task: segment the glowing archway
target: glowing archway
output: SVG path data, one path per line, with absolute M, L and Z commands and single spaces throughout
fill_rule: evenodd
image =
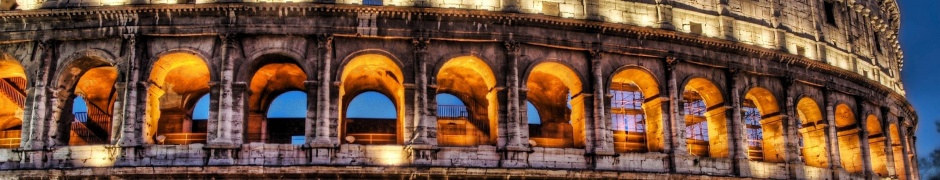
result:
M 495 144 L 497 136 L 498 103 L 495 76 L 488 65 L 477 57 L 471 56 L 461 56 L 447 61 L 441 68 L 437 75 L 436 81 L 438 93 L 445 93 L 454 95 L 464 102 L 465 106 L 450 106 L 438 105 L 438 144 L 444 146 L 470 146 L 484 144 Z M 458 113 L 462 110 L 470 113 L 463 115 Z
M 364 92 L 373 91 L 384 95 L 390 99 L 395 106 L 396 118 L 396 123 L 394 134 L 389 136 L 394 137 L 394 140 L 387 140 L 401 145 L 404 141 L 404 131 L 403 127 L 404 115 L 404 87 L 402 83 L 404 78 L 401 70 L 395 61 L 386 56 L 375 54 L 367 54 L 357 56 L 350 60 L 342 70 L 342 73 L 339 77 L 341 83 L 339 89 L 339 93 L 340 103 L 337 105 L 341 108 L 339 112 L 342 119 L 340 130 L 340 137 L 343 137 L 343 142 L 348 143 L 345 137 L 352 136 L 356 139 L 353 143 L 376 142 L 379 141 L 363 141 L 362 139 L 373 137 L 370 133 L 350 132 L 349 129 L 362 129 L 354 123 L 350 124 L 350 119 L 345 116 L 348 110 L 348 106 L 353 99 Z
M 726 158 L 730 157 L 729 144 L 729 137 L 723 97 L 719 88 L 709 80 L 702 78 L 693 78 L 684 86 L 683 101 L 684 99 L 685 120 L 687 144 L 690 154 L 697 156 L 721 158 Z
M 68 136 L 63 135 L 57 136 L 58 143 L 73 145 L 102 144 L 108 144 L 111 140 L 112 116 L 113 104 L 117 96 L 113 85 L 117 79 L 118 73 L 117 68 L 113 67 L 109 62 L 99 57 L 85 56 L 74 60 L 61 70 L 56 86 L 60 91 L 56 95 L 60 105 L 64 106 L 58 115 L 58 132 L 69 132 Z M 83 98 L 87 107 L 87 112 L 81 113 L 72 112 L 73 101 L 79 97 Z
M 800 145 L 803 159 L 805 164 L 813 167 L 826 168 L 829 166 L 828 157 L 828 152 L 827 148 L 828 144 L 826 140 L 827 136 L 825 130 L 828 126 L 824 120 L 823 116 L 817 103 L 810 98 L 804 97 L 798 101 L 796 109 L 799 120 L 798 126 L 799 130 Z
M 755 87 L 748 91 L 745 96 L 742 106 L 744 120 L 748 147 L 748 157 L 752 160 L 779 163 L 785 160 L 783 157 L 786 151 L 784 143 L 785 141 L 783 130 L 782 117 L 780 113 L 780 109 L 775 97 L 769 90 L 759 87 Z
M 834 113 L 836 126 L 841 164 L 846 171 L 852 173 L 860 173 L 864 170 L 863 163 L 862 149 L 860 147 L 860 139 L 859 134 L 860 130 L 854 114 L 851 108 L 844 104 L 837 104 Z
M 547 62 L 536 65 L 531 71 L 528 77 L 526 84 L 529 90 L 526 99 L 530 101 L 534 107 L 538 108 L 541 119 L 541 124 L 529 124 L 530 140 L 535 141 L 537 146 L 562 148 L 583 147 L 585 142 L 584 123 L 584 107 L 581 81 L 578 75 L 568 67 L 562 64 L 553 62 Z
M 304 129 L 293 129 L 292 125 L 300 124 L 304 128 L 305 117 L 299 118 L 292 118 L 278 119 L 278 122 L 270 123 L 267 116 L 269 108 L 275 99 L 286 92 L 298 91 L 302 94 L 307 89 L 303 82 L 308 79 L 307 75 L 299 65 L 289 57 L 277 54 L 269 54 L 258 57 L 254 62 L 261 62 L 256 67 L 252 67 L 252 77 L 248 85 L 250 93 L 248 99 L 248 121 L 244 127 L 247 142 L 257 142 L 287 144 L 291 143 L 291 136 L 303 135 Z M 305 95 L 302 102 L 308 101 Z M 302 110 L 306 113 L 306 107 Z
M 882 128 L 883 128 L 878 118 L 874 115 L 868 115 L 866 119 L 866 130 L 868 134 L 869 148 L 868 148 L 871 165 L 873 172 L 879 177 L 888 177 L 889 175 L 887 167 L 887 155 L 885 149 L 886 144 L 885 143 L 886 137 Z
M 0 148 L 15 148 L 19 147 L 22 127 L 22 121 L 26 98 L 26 86 L 27 81 L 24 69 L 13 57 L 6 54 L 0 53 L 0 97 L 0 125 Z
M 209 92 L 210 71 L 203 58 L 190 53 L 176 52 L 161 56 L 153 65 L 148 82 L 152 85 L 148 88 L 147 117 L 144 130 L 145 142 L 155 142 L 161 144 L 179 144 L 206 143 L 206 127 L 203 122 L 193 122 L 192 117 L 192 111 L 197 101 Z M 164 137 L 162 142 L 158 142 L 158 136 Z
M 645 70 L 631 68 L 620 71 L 613 75 L 610 85 L 610 93 L 612 97 L 610 108 L 611 129 L 613 134 L 615 149 L 618 152 L 645 152 L 649 151 L 658 152 L 663 150 L 664 146 L 662 101 L 659 97 L 660 95 L 659 86 L 654 76 Z

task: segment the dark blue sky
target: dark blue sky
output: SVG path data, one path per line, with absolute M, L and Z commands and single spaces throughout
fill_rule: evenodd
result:
M 919 125 L 916 134 L 918 140 L 916 146 L 919 157 L 925 157 L 926 154 L 940 146 L 940 142 L 934 139 L 940 136 L 934 123 L 940 118 L 940 96 L 937 95 L 940 91 L 940 63 L 937 59 L 940 55 L 940 28 L 940 1 L 934 0 L 898 0 L 901 11 L 901 26 L 900 40 L 904 53 L 905 63 L 902 73 L 902 79 L 907 93 L 907 97 L 914 106 L 919 116 Z

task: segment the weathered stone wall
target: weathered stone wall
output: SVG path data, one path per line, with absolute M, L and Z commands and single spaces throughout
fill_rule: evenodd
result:
M 579 177 L 580 173 L 602 170 L 628 179 L 633 172 L 782 179 L 843 179 L 874 178 L 864 119 L 870 114 L 877 117 L 883 128 L 899 125 L 901 148 L 884 148 L 885 152 L 900 149 L 903 158 L 912 156 L 910 128 L 916 127 L 916 115 L 896 83 L 887 85 L 857 71 L 862 54 L 848 40 L 847 26 L 820 28 L 824 22 L 789 22 L 792 29 L 778 27 L 780 17 L 773 17 L 780 1 L 757 1 L 704 4 L 700 1 L 638 2 L 589 2 L 587 6 L 608 10 L 583 12 L 583 3 L 563 1 L 521 1 L 516 11 L 536 13 L 546 4 L 557 3 L 560 17 L 458 9 L 363 6 L 303 3 L 162 5 L 79 9 L 11 11 L 0 12 L 4 34 L 0 32 L 0 50 L 19 61 L 30 76 L 21 148 L 0 150 L 1 174 L 12 177 L 73 176 L 156 174 L 151 171 L 133 172 L 126 168 L 156 166 L 196 166 L 215 170 L 209 172 L 281 173 L 294 171 L 323 174 L 322 167 L 345 167 L 337 173 L 408 173 L 413 171 L 384 172 L 373 168 L 444 167 L 466 167 L 470 170 L 431 171 L 431 175 L 477 176 L 503 168 L 524 168 L 522 177 Z M 147 117 L 147 81 L 152 64 L 164 54 L 183 51 L 203 58 L 210 70 L 211 102 L 207 144 L 159 145 L 152 141 L 154 134 L 142 130 L 154 125 Z M 496 143 L 470 147 L 438 146 L 434 110 L 434 78 L 443 64 L 454 57 L 472 55 L 487 64 L 495 76 L 498 107 Z M 341 77 L 350 60 L 368 54 L 385 56 L 393 62 L 387 68 L 401 70 L 402 100 L 401 143 L 394 145 L 364 145 L 347 143 L 343 136 L 339 88 L 347 81 Z M 264 64 L 260 57 L 271 54 L 287 57 L 307 74 L 308 112 L 305 145 L 247 143 L 251 71 Z M 118 69 L 113 135 L 106 145 L 69 146 L 58 137 L 69 132 L 62 110 L 70 92 L 59 91 L 61 75 L 68 71 L 71 63 L 90 56 Z M 582 86 L 577 94 L 584 105 L 577 138 L 583 148 L 548 148 L 530 144 L 525 105 L 531 69 L 546 62 L 561 64 L 575 73 Z M 662 146 L 661 152 L 619 153 L 612 149 L 608 88 L 613 75 L 627 68 L 640 68 L 652 76 L 661 94 L 648 96 L 661 100 L 662 116 L 654 119 L 662 124 L 662 138 L 649 138 Z M 774 142 L 766 144 L 783 161 L 765 162 L 748 160 L 741 105 L 748 90 L 758 87 L 768 90 L 779 107 L 779 133 L 767 133 Z M 708 115 L 713 119 L 711 157 L 691 156 L 687 146 L 682 96 L 688 82 L 696 78 L 709 80 L 717 88 L 708 90 L 721 96 L 710 104 Z M 804 96 L 817 102 L 822 123 L 814 124 L 823 141 L 805 147 L 813 151 L 824 151 L 825 157 L 800 157 L 798 133 L 809 128 L 797 128 L 800 114 L 794 105 Z M 844 157 L 839 148 L 839 133 L 846 130 L 861 132 L 854 137 L 858 157 Z M 905 165 L 890 171 L 886 177 L 917 177 L 911 161 L 887 157 L 885 166 Z M 835 107 L 844 104 L 852 110 L 856 126 L 836 128 Z M 900 52 L 890 43 L 883 43 L 885 54 L 892 54 L 881 72 L 899 71 Z M 436 7 L 469 1 L 386 2 Z M 823 6 L 821 2 L 810 1 L 791 14 L 824 18 L 803 8 Z M 502 10 L 495 5 L 462 5 L 455 8 Z M 690 34 L 693 21 L 702 25 L 702 35 Z M 843 161 L 847 164 L 862 171 L 848 173 Z M 288 168 L 265 171 L 270 165 Z M 891 37 L 896 30 L 880 28 Z M 603 15 L 599 12 L 615 12 L 623 16 Z M 580 18 L 623 23 L 601 23 Z M 604 173 L 584 177 L 611 177 Z M 841 9 L 844 14 L 864 12 Z M 182 174 L 194 174 L 188 170 L 177 170 Z M 841 39 L 828 34 L 845 34 Z M 647 20 L 652 15 L 665 18 Z

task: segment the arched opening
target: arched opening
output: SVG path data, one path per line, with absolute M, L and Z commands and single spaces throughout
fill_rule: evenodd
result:
M 245 126 L 246 142 L 257 142 L 266 143 L 289 144 L 293 142 L 293 136 L 303 136 L 305 124 L 307 99 L 304 82 L 308 77 L 304 70 L 289 57 L 277 54 L 262 55 L 254 61 L 256 65 L 252 67 L 252 77 L 248 85 L 250 93 L 248 99 L 249 106 L 248 113 L 248 121 Z M 275 109 L 274 101 L 284 95 L 290 97 L 303 99 L 294 99 L 290 109 Z M 293 113 L 294 116 L 286 117 L 279 113 L 283 110 L 288 111 L 283 113 Z M 270 110 L 277 110 L 277 114 L 270 112 Z M 270 119 L 272 115 L 278 119 Z
M 728 140 L 729 138 L 725 114 L 724 100 L 718 87 L 708 80 L 703 78 L 694 78 L 687 83 L 682 97 L 684 101 L 683 106 L 684 108 L 687 144 L 688 148 L 690 154 L 696 156 L 722 158 L 727 158 L 730 154 L 728 150 L 729 145 Z
M 528 77 L 526 84 L 529 90 L 526 97 L 538 111 L 540 119 L 540 124 L 529 124 L 530 140 L 536 142 L 536 146 L 544 147 L 563 148 L 579 148 L 584 146 L 585 137 L 584 132 L 584 106 L 582 92 L 582 85 L 578 75 L 568 67 L 559 63 L 549 62 L 545 62 L 534 67 Z
M 748 91 L 742 104 L 742 111 L 744 122 L 748 148 L 748 158 L 753 161 L 761 161 L 777 163 L 784 162 L 785 151 L 782 118 L 777 101 L 771 92 L 765 88 L 756 87 Z
M 0 54 L 0 83 L 0 96 L 4 96 L 0 100 L 0 148 L 17 148 L 20 146 L 22 125 L 26 96 L 26 91 L 27 81 L 24 69 L 14 58 L 6 54 Z
M 906 180 L 907 178 L 906 174 L 904 161 L 903 150 L 898 128 L 896 124 L 892 123 L 889 126 L 889 136 L 891 140 L 891 147 L 893 151 L 894 160 L 895 168 L 895 172 L 900 180 Z
M 886 144 L 885 140 L 887 140 L 878 117 L 874 115 L 868 115 L 866 119 L 866 130 L 868 134 L 869 147 L 868 150 L 870 154 L 870 159 L 873 172 L 879 177 L 889 177 L 887 166 L 887 155 L 885 149 Z
M 107 144 L 111 142 L 111 136 L 113 104 L 117 96 L 114 85 L 118 75 L 118 70 L 105 60 L 95 57 L 83 57 L 73 61 L 67 66 L 60 70 L 60 77 L 55 86 L 60 89 L 56 95 L 62 110 L 58 116 L 57 141 L 64 144 L 75 145 Z M 73 106 L 86 106 L 85 112 L 73 112 Z
M 858 123 L 851 108 L 844 104 L 838 104 L 835 109 L 835 120 L 837 132 L 841 164 L 846 171 L 850 173 L 861 173 L 864 169 L 862 151 L 860 147 L 860 141 Z
M 614 141 L 614 147 L 617 152 L 646 152 L 650 151 L 657 152 L 662 151 L 664 146 L 663 134 L 662 113 L 660 94 L 658 84 L 653 76 L 647 72 L 639 69 L 627 69 L 619 72 L 613 76 L 610 85 L 610 93 L 612 97 L 610 108 L 610 123 Z
M 266 128 L 268 143 L 292 144 L 299 145 L 304 144 L 306 141 L 304 134 L 305 121 L 307 113 L 307 93 L 299 91 L 289 91 L 277 96 L 272 102 L 266 113 Z
M 437 87 L 438 121 L 438 144 L 442 146 L 470 146 L 490 144 L 495 144 L 497 135 L 497 120 L 498 101 L 495 88 L 496 82 L 495 77 L 489 66 L 481 60 L 472 56 L 463 56 L 449 60 L 443 65 L 436 78 Z
M 825 130 L 828 126 L 824 120 L 819 107 L 815 101 L 809 98 L 805 97 L 798 101 L 796 109 L 799 120 L 797 126 L 799 131 L 798 135 L 800 148 L 801 148 L 801 157 L 806 165 L 821 168 L 826 168 L 829 166 L 828 159 L 827 144 L 826 139 L 827 135 Z
M 398 126 L 396 112 L 396 108 L 390 99 L 385 95 L 375 91 L 368 91 L 355 96 L 347 107 L 346 120 L 345 122 L 347 138 L 346 140 L 356 144 L 397 144 Z
M 368 54 L 358 56 L 349 61 L 343 69 L 340 78 L 341 82 L 339 90 L 341 120 L 340 135 L 345 143 L 364 144 L 402 144 L 404 140 L 403 132 L 404 110 L 404 88 L 402 84 L 404 78 L 398 64 L 386 56 L 375 54 Z M 357 114 L 365 111 L 384 114 L 381 116 L 369 116 Z M 385 105 L 381 107 L 375 106 L 380 103 Z M 361 97 L 365 100 L 358 101 Z
M 171 144 L 178 145 L 183 144 L 202 143 L 206 142 L 207 121 L 193 121 L 193 108 L 201 98 L 208 98 L 210 75 L 209 68 L 202 58 L 190 53 L 177 52 L 161 56 L 153 65 L 150 75 L 149 81 L 147 108 L 148 119 L 144 134 L 147 141 L 159 144 Z

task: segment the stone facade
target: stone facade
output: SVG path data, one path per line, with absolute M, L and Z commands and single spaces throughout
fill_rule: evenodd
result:
M 699 1 L 691 0 L 622 1 L 576 0 L 435 1 L 421 0 L 353 1 L 260 1 L 119 1 L 17 1 L 16 11 L 0 11 L 0 58 L 0 78 L 4 78 L 1 104 L 21 104 L 3 118 L 6 130 L 18 133 L 18 146 L 0 150 L 0 177 L 157 177 L 171 173 L 176 177 L 307 177 L 398 178 L 410 173 L 425 177 L 470 177 L 669 178 L 872 179 L 877 178 L 918 179 L 912 135 L 918 116 L 905 98 L 900 78 L 903 54 L 897 41 L 899 14 L 894 1 L 762 0 Z M 353 96 L 368 91 L 384 94 L 395 106 L 396 117 L 387 143 L 371 144 L 366 135 L 353 133 L 345 111 Z M 273 133 L 263 115 L 272 98 L 287 89 L 307 93 L 307 115 L 303 122 L 303 144 L 272 143 Z M 435 94 L 452 93 L 466 103 L 472 114 L 457 120 L 440 115 Z M 190 118 L 193 103 L 206 93 L 210 98 L 208 119 L 203 127 Z M 473 124 L 470 135 L 444 134 L 437 120 Z M 641 112 L 642 130 L 632 130 L 616 124 L 625 111 Z M 84 121 L 70 109 L 79 96 L 101 111 L 89 111 Z M 172 137 L 170 131 L 183 135 L 201 134 L 197 141 L 166 145 L 163 138 L 191 140 Z M 541 123 L 526 123 L 529 110 L 539 112 Z M 639 101 L 625 101 L 618 93 L 638 93 Z M 698 140 L 694 125 L 707 125 Z M 477 138 L 469 145 L 451 140 Z M 637 109 L 624 108 L 625 103 L 637 103 Z M 639 132 L 643 141 L 630 141 Z

